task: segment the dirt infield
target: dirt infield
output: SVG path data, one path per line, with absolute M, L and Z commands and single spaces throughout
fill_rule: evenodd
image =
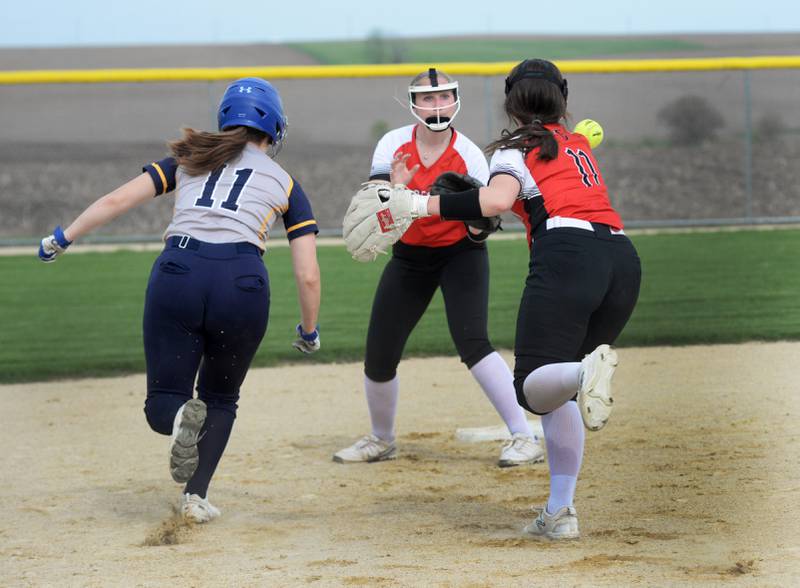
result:
M 185 527 L 171 513 L 180 491 L 167 474 L 166 439 L 150 432 L 142 415 L 144 376 L 0 387 L 2 408 L 0 484 L 0 586 L 571 586 L 797 585 L 800 580 L 800 418 L 796 374 L 800 342 L 681 348 L 621 349 L 616 391 L 617 408 L 607 429 L 587 436 L 587 453 L 576 500 L 583 536 L 579 542 L 547 545 L 521 537 L 520 528 L 532 518 L 529 507 L 547 498 L 546 466 L 497 469 L 497 443 L 467 444 L 454 439 L 455 428 L 497 424 L 497 418 L 467 372 L 454 358 L 407 360 L 400 367 L 399 460 L 382 464 L 344 466 L 331 462 L 331 454 L 366 431 L 367 419 L 358 364 L 295 366 L 253 370 L 244 387 L 236 429 L 211 490 L 210 499 L 223 510 L 222 518 L 206 526 Z

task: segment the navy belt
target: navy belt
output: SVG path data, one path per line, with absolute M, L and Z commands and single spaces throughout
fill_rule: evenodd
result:
M 188 236 L 188 234 L 183 236 L 171 236 L 166 241 L 166 246 L 169 248 L 188 249 L 200 253 L 206 252 L 215 256 L 227 254 L 253 254 L 263 256 L 263 250 L 251 243 L 247 242 L 225 243 L 210 243 L 198 240 Z

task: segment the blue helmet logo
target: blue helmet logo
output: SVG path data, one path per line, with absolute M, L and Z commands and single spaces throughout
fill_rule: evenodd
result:
M 257 129 L 264 132 L 271 138 L 274 145 L 279 146 L 286 134 L 287 121 L 278 91 L 268 82 L 260 78 L 242 78 L 229 85 L 223 96 L 218 109 L 218 129 L 221 131 L 234 126 L 245 126 Z

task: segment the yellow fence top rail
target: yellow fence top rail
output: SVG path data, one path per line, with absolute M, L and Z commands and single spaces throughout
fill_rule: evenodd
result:
M 0 85 L 58 84 L 75 83 L 190 82 L 203 81 L 226 81 L 244 77 L 260 77 L 272 80 L 281 79 L 363 78 L 376 77 L 411 77 L 430 67 L 430 63 L 420 64 L 282 66 L 191 68 L 147 68 L 76 70 L 36 70 L 0 71 Z M 794 56 L 772 56 L 627 60 L 567 60 L 555 62 L 564 73 L 628 73 L 774 69 L 800 69 L 800 55 Z M 478 63 L 473 61 L 434 64 L 451 75 L 468 76 L 485 76 L 506 75 L 517 62 Z

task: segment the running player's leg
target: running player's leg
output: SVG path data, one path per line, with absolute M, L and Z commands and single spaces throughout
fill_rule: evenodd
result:
M 544 514 L 555 515 L 565 508 L 566 512 L 574 514 L 573 505 L 578 476 L 581 469 L 585 438 L 584 425 L 576 403 L 569 400 L 549 410 L 540 409 L 532 412 L 540 413 L 545 442 L 550 478 L 550 490 L 547 503 L 544 508 Z M 553 378 L 553 388 L 563 387 L 562 396 L 574 396 L 578 385 L 577 380 L 581 363 L 563 361 L 568 355 L 563 355 L 542 349 L 538 352 L 529 349 L 529 354 L 517 353 L 515 370 L 518 398 L 531 411 L 530 402 L 536 404 L 534 393 L 542 388 L 542 382 L 529 379 L 542 370 L 555 367 L 562 373 Z M 527 293 L 523 295 L 522 309 L 526 308 Z M 572 346 L 580 345 L 577 339 Z M 542 336 L 545 332 L 536 330 Z M 527 314 L 520 310 L 523 317 Z M 523 391 L 522 381 L 526 385 Z
M 199 464 L 197 440 L 207 412 L 202 401 L 192 398 L 192 390 L 204 343 L 202 324 L 205 306 L 203 300 L 204 284 L 203 273 L 193 253 L 182 250 L 167 249 L 156 261 L 152 270 L 147 290 L 143 323 L 145 353 L 147 369 L 147 397 L 145 403 L 145 414 L 150 427 L 159 433 L 172 436 L 169 454 L 170 473 L 176 482 L 186 482 Z
M 515 349 L 515 385 L 520 403 L 526 408 L 537 414 L 545 414 L 554 410 L 576 396 L 580 384 L 582 351 L 592 316 L 605 300 L 613 278 L 613 266 L 601 252 L 607 243 L 592 236 L 579 236 L 561 233 L 548 235 L 537 241 L 534 270 L 527 278 L 518 316 Z
M 394 255 L 386 265 L 375 294 L 367 336 L 365 360 L 365 392 L 370 416 L 372 432 L 352 445 L 336 453 L 333 460 L 341 463 L 375 461 L 392 458 L 395 454 L 395 419 L 399 388 L 399 383 L 396 371 L 407 339 L 427 308 L 438 285 L 437 274 L 423 262 L 416 262 Z
M 199 466 L 186 486 L 184 493 L 206 498 L 208 486 L 228 442 L 236 414 L 240 387 L 266 331 L 270 303 L 267 271 L 258 255 L 242 254 L 238 258 L 223 260 L 208 260 L 208 264 L 217 264 L 215 275 L 220 276 L 215 282 L 208 299 L 205 323 L 206 343 L 197 383 L 198 396 L 207 406 L 207 415 L 199 443 Z
M 542 417 L 550 468 L 550 495 L 542 517 L 551 514 L 558 516 L 563 513 L 575 517 L 573 503 L 576 483 L 582 460 L 584 440 L 584 426 L 598 428 L 604 425 L 610 411 L 610 380 L 616 364 L 616 355 L 608 347 L 619 335 L 632 312 L 638 296 L 641 273 L 639 259 L 626 237 L 615 237 L 610 240 L 596 239 L 592 251 L 603 251 L 603 257 L 597 257 L 593 265 L 604 270 L 599 274 L 586 273 L 596 286 L 605 283 L 605 295 L 589 316 L 583 339 L 573 359 L 584 358 L 582 362 L 568 362 L 544 365 L 532 371 L 523 382 L 527 395 L 535 404 L 545 397 L 551 399 L 568 396 L 580 390 L 582 404 L 568 401 Z M 533 368 L 536 363 L 529 363 L 527 369 Z M 549 388 L 549 394 L 541 393 Z
M 147 394 L 144 410 L 148 424 L 154 431 L 166 435 L 172 434 L 175 417 L 181 406 L 192 398 L 194 383 L 204 346 L 202 323 L 204 312 L 202 280 L 193 253 L 169 248 L 154 263 L 147 288 L 143 320 L 143 334 L 147 375 Z
M 515 395 L 512 375 L 505 361 L 494 349 L 488 338 L 489 267 L 488 252 L 484 246 L 460 250 L 448 260 L 442 271 L 440 281 L 450 333 L 462 361 L 469 369 L 508 428 L 512 436 L 519 435 L 532 439 L 534 435 L 522 409 L 518 403 Z M 530 447 L 531 459 L 540 459 L 544 453 L 537 448 Z
M 641 277 L 640 261 L 633 246 L 625 236 L 614 236 L 602 242 L 607 258 L 611 261 L 612 277 L 608 291 L 600 306 L 594 311 L 589 321 L 585 338 L 577 357 L 581 359 L 580 389 L 577 400 L 586 428 L 597 431 L 606 425 L 613 408 L 612 380 L 618 362 L 616 351 L 610 347 L 617 339 L 630 317 L 637 301 Z
M 515 354 L 515 384 L 520 403 L 533 412 L 541 414 L 550 472 L 550 493 L 544 514 L 557 516 L 562 510 L 574 517 L 573 500 L 584 449 L 584 425 L 576 403 L 569 400 L 576 396 L 581 363 L 574 361 L 584 339 L 591 313 L 603 301 L 609 280 L 607 268 L 590 253 L 594 239 L 553 234 L 537 241 L 534 269 L 527 279 L 518 317 Z

